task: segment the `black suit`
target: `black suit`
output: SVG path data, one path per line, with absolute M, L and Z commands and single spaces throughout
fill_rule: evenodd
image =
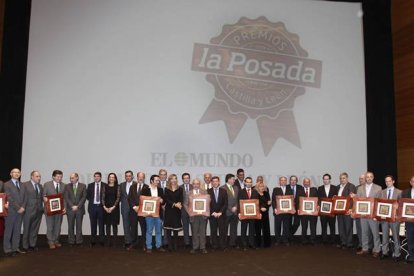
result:
M 210 214 L 214 213 L 214 212 L 223 214 L 218 218 L 211 216 L 209 217 L 210 223 L 210 234 L 212 247 L 216 249 L 220 246 L 223 250 L 225 247 L 227 233 L 225 233 L 226 225 L 226 220 L 227 198 L 227 194 L 226 190 L 222 188 L 218 188 L 218 198 L 216 201 L 215 195 L 214 188 L 209 188 L 208 192 L 211 198 L 210 205 Z M 218 240 L 217 233 L 217 229 L 219 234 L 219 238 Z
M 353 247 L 353 219 L 348 215 L 337 215 L 338 225 L 338 230 L 340 238 L 340 245 L 344 247 Z M 348 196 L 352 193 L 356 193 L 356 187 L 351 183 L 347 183 L 344 188 L 342 192 L 341 196 Z M 338 190 L 338 194 L 339 196 L 340 185 L 337 186 Z
M 242 244 L 244 248 L 247 248 L 247 246 L 254 248 L 256 247 L 255 242 L 255 220 L 253 219 L 249 219 L 245 220 L 241 220 L 241 232 Z M 240 200 L 253 199 L 259 199 L 259 195 L 257 191 L 253 189 L 250 188 L 250 199 L 247 192 L 247 188 L 244 188 L 239 192 L 238 197 L 238 213 L 240 213 Z M 247 234 L 247 227 L 249 232 L 248 237 Z
M 88 184 L 87 189 L 88 211 L 90 220 L 91 232 L 91 243 L 94 244 L 97 242 L 97 226 L 99 230 L 99 242 L 102 243 L 104 242 L 104 219 L 103 221 L 104 212 L 103 207 L 100 201 L 102 197 L 103 190 L 103 186 L 107 184 L 101 182 L 99 185 L 99 198 L 95 199 L 95 182 Z M 96 199 L 99 204 L 93 204 Z
M 137 216 L 137 214 L 133 207 L 139 207 L 139 197 L 141 196 L 143 188 L 148 188 L 148 184 L 142 183 L 141 191 L 139 188 L 139 183 L 135 183 L 131 185 L 128 196 L 128 201 L 130 208 L 129 216 L 129 220 L 131 228 L 131 244 L 134 246 L 138 246 L 138 221 L 141 229 L 141 243 L 138 247 L 145 248 L 146 242 L 146 224 L 145 217 Z
M 316 236 L 317 216 L 303 215 L 301 216 L 302 234 L 302 243 L 308 243 L 307 236 L 308 224 L 310 227 L 310 242 L 314 244 L 316 241 Z M 308 189 L 309 197 L 318 197 L 318 192 L 316 188 L 315 187 L 311 187 L 309 188 Z M 299 197 L 307 197 L 306 194 L 306 188 L 304 188 L 303 191 L 301 189 L 298 193 Z
M 414 261 L 414 222 L 405 222 L 406 232 L 407 241 L 408 247 L 408 251 L 409 255 L 408 260 L 410 261 Z M 401 195 L 401 198 L 414 198 L 411 196 L 411 192 L 412 188 L 407 188 L 409 189 L 404 190 Z
M 336 217 L 322 216 L 320 216 L 322 237 L 322 242 L 325 243 L 333 243 L 335 240 L 335 231 Z M 318 187 L 318 195 L 319 199 L 324 198 L 331 198 L 336 195 L 337 195 L 338 189 L 337 191 L 337 186 L 331 185 L 330 184 L 329 194 L 326 194 L 325 187 L 323 184 L 322 186 Z M 330 234 L 330 240 L 328 240 L 327 230 L 328 226 L 329 224 Z
M 295 203 L 296 213 L 291 216 L 290 229 L 290 238 L 292 239 L 300 225 L 301 219 L 298 215 L 297 211 L 299 207 L 299 195 L 304 195 L 304 189 L 302 185 L 296 184 L 294 189 L 291 185 L 290 188 L 292 189 L 293 193 L 294 196 L 295 194 Z
M 244 180 L 243 183 L 243 188 L 241 184 L 240 185 L 240 180 L 236 177 L 236 179 L 234 183 L 234 187 L 238 187 L 238 189 L 239 191 L 243 189 L 244 188 L 245 188 Z
M 291 195 L 293 195 L 293 192 L 288 184 L 285 187 L 285 193 L 283 193 L 283 191 L 281 187 L 276 187 L 273 189 L 272 196 L 272 204 L 273 210 L 272 212 L 274 216 L 275 234 L 276 243 L 287 243 L 290 235 L 291 214 L 282 214 L 276 215 L 274 211 L 274 210 L 278 208 L 276 200 L 276 196 Z M 283 233 L 282 231 L 283 228 Z

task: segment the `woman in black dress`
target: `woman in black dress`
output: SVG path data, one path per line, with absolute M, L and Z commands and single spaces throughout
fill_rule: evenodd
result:
M 178 185 L 177 177 L 174 173 L 168 177 L 167 184 L 164 195 L 166 204 L 165 206 L 164 223 L 164 228 L 167 232 L 169 251 L 177 251 L 178 237 L 178 232 L 182 230 L 181 211 L 183 200 L 183 191 Z
M 261 247 L 262 241 L 262 235 L 263 237 L 263 247 L 270 247 L 271 245 L 270 229 L 269 218 L 269 208 L 271 204 L 270 196 L 268 190 L 267 192 L 266 185 L 262 182 L 258 182 L 255 187 L 259 194 L 259 204 L 262 216 L 261 220 L 256 220 L 255 224 L 256 242 L 256 247 Z
M 118 231 L 118 227 L 120 220 L 120 214 L 119 205 L 121 194 L 120 185 L 119 187 L 117 177 L 115 173 L 110 173 L 108 176 L 108 184 L 103 186 L 102 197 L 101 201 L 104 209 L 104 223 L 106 227 L 106 231 L 107 243 L 108 246 L 114 246 L 116 239 Z M 111 225 L 112 227 L 113 235 L 111 240 Z

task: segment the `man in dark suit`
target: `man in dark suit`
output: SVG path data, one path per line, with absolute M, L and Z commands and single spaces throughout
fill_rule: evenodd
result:
M 292 175 L 289 180 L 289 184 L 292 191 L 295 199 L 295 203 L 296 213 L 291 216 L 290 231 L 290 239 L 293 240 L 293 238 L 296 232 L 300 225 L 300 218 L 298 215 L 297 211 L 299 207 L 299 195 L 304 193 L 304 191 L 303 186 L 299 185 L 297 176 L 293 175 Z
M 221 249 L 225 250 L 225 242 L 227 234 L 225 231 L 226 229 L 225 222 L 226 224 L 225 214 L 227 207 L 227 193 L 224 189 L 219 187 L 220 183 L 220 180 L 218 176 L 212 176 L 212 183 L 213 187 L 208 190 L 211 199 L 210 206 L 210 228 L 211 244 L 213 249 L 217 249 L 221 246 Z M 217 237 L 217 232 L 218 230 L 219 237 Z
M 405 222 L 406 234 L 407 239 L 408 251 L 409 257 L 408 255 L 407 263 L 414 263 L 414 222 Z M 410 180 L 410 182 L 411 188 L 406 189 L 402 192 L 401 197 L 403 198 L 407 198 L 414 199 L 414 176 L 412 176 Z
M 94 182 L 90 183 L 87 188 L 88 211 L 90 220 L 91 232 L 91 247 L 95 246 L 97 240 L 103 247 L 105 238 L 104 227 L 104 223 L 103 218 L 104 212 L 103 207 L 101 203 L 102 193 L 103 189 L 102 188 L 106 183 L 101 182 L 102 176 L 101 172 L 94 172 Z M 99 230 L 99 240 L 97 237 L 97 227 Z
M 43 188 L 40 183 L 41 179 L 41 174 L 37 171 L 31 171 L 31 180 L 22 184 L 22 186 L 25 191 L 25 200 L 24 198 L 25 211 L 23 217 L 23 238 L 22 242 L 23 250 L 28 251 L 37 251 L 38 249 L 36 245 L 37 243 L 37 239 L 43 212 Z
M 256 249 L 255 240 L 255 219 L 247 219 L 245 220 L 241 220 L 241 236 L 243 248 L 246 251 L 248 246 L 250 248 Z M 253 199 L 259 199 L 259 193 L 254 189 L 252 189 L 252 182 L 253 182 L 251 177 L 245 177 L 245 188 L 239 192 L 238 201 L 238 213 L 240 213 L 240 200 Z M 247 234 L 247 229 L 248 231 L 248 237 Z
M 340 238 L 340 242 L 336 247 L 347 248 L 353 248 L 353 220 L 349 214 L 345 214 L 343 215 L 337 215 L 338 226 L 338 230 Z M 338 190 L 338 196 L 349 196 L 356 193 L 356 189 L 355 185 L 349 182 L 347 172 L 340 173 L 340 185 L 337 186 Z
M 156 240 L 155 246 L 157 251 L 162 252 L 167 251 L 162 247 L 161 234 L 161 230 L 162 226 L 161 219 L 163 216 L 163 212 L 161 207 L 159 217 L 149 217 L 149 216 L 145 218 L 146 222 L 146 253 L 151 254 L 153 245 L 152 242 L 152 232 L 155 231 L 155 242 Z M 163 205 L 165 204 L 164 194 L 163 190 L 160 186 L 160 179 L 158 175 L 152 175 L 150 178 L 150 185 L 143 188 L 141 193 L 143 196 L 160 197 L 160 204 Z
M 272 204 L 274 217 L 275 233 L 275 238 L 276 240 L 275 245 L 279 245 L 281 243 L 287 245 L 289 245 L 290 228 L 291 214 L 276 214 L 277 210 L 280 206 L 277 206 L 276 196 L 293 195 L 293 191 L 291 190 L 290 185 L 287 185 L 287 178 L 282 175 L 279 179 L 279 183 L 280 187 L 274 187 L 272 194 Z M 282 231 L 283 228 L 283 233 Z
M 232 174 L 227 174 L 225 178 L 226 183 L 223 187 L 227 193 L 227 207 L 225 215 L 226 219 L 226 228 L 225 232 L 227 236 L 228 230 L 229 228 L 230 232 L 229 239 L 227 245 L 231 248 L 237 248 L 237 229 L 239 220 L 237 215 L 238 205 L 238 199 L 239 191 L 238 187 L 234 186 L 235 176 Z
M 320 216 L 322 241 L 323 243 L 328 244 L 334 243 L 335 239 L 335 231 L 336 217 Z M 319 187 L 318 188 L 318 195 L 320 201 L 323 198 L 331 198 L 336 195 L 337 195 L 337 187 L 331 184 L 331 175 L 327 173 L 323 175 L 323 185 Z M 330 239 L 328 239 L 327 231 L 328 225 L 329 227 L 330 235 Z
M 19 248 L 22 222 L 22 219 L 25 211 L 24 198 L 25 197 L 24 193 L 25 191 L 21 185 L 20 180 L 21 173 L 19 169 L 13 168 L 10 173 L 11 179 L 4 184 L 4 190 L 6 194 L 9 205 L 8 212 L 8 216 L 5 217 L 5 230 L 3 239 L 3 243 L 4 253 L 8 256 L 16 256 L 17 254 L 26 253 Z
M 158 174 L 160 178 L 160 185 L 159 185 L 163 190 L 164 193 L 167 184 L 167 180 L 168 174 L 167 170 L 163 169 L 160 169 Z M 166 249 L 168 246 L 168 239 L 169 239 L 167 235 L 167 231 L 163 229 L 163 233 L 162 242 L 163 245 Z M 145 222 L 145 219 L 144 220 Z
M 131 242 L 132 246 L 136 246 L 144 251 L 146 250 L 146 226 L 145 217 L 141 216 L 137 216 L 139 205 L 139 200 L 143 189 L 149 187 L 145 182 L 145 175 L 142 171 L 137 174 L 137 179 L 138 183 L 132 185 L 129 192 L 128 198 L 129 204 L 131 207 L 130 214 L 131 236 Z M 140 244 L 138 244 L 138 222 L 141 229 L 141 240 Z
M 236 175 L 237 177 L 235 181 L 234 186 L 238 188 L 239 191 L 244 188 L 245 188 L 244 177 L 245 179 L 245 171 L 241 168 L 240 167 L 237 171 Z
M 310 229 L 310 243 L 314 245 L 316 242 L 316 236 L 317 216 L 303 215 L 299 218 L 301 218 L 302 231 L 302 235 L 301 240 L 302 240 L 302 244 L 306 244 L 309 243 L 309 239 L 308 241 L 307 236 L 308 227 L 308 225 Z M 303 181 L 303 191 L 301 190 L 298 191 L 298 196 L 301 197 L 317 197 L 318 195 L 317 189 L 315 187 L 311 187 L 311 182 L 310 178 L 304 178 Z
M 132 241 L 131 234 L 130 217 L 130 213 L 131 209 L 128 200 L 128 196 L 130 189 L 131 186 L 137 182 L 133 181 L 134 176 L 132 171 L 128 169 L 125 173 L 125 181 L 120 184 L 121 194 L 121 212 L 123 224 L 124 234 L 124 245 L 127 250 L 128 250 L 132 249 L 131 242 Z
M 190 218 L 185 208 L 181 208 L 181 216 L 183 228 L 183 232 L 185 248 L 187 249 L 191 247 L 190 232 Z M 179 186 L 182 188 L 183 194 L 183 198 L 185 198 L 189 192 L 193 189 L 192 185 L 190 182 L 190 174 L 188 173 L 184 173 L 182 174 L 182 178 L 183 184 Z
M 82 183 L 79 183 L 79 175 L 76 173 L 72 173 L 70 176 L 70 183 L 66 186 L 64 194 L 64 200 L 66 208 L 67 219 L 68 223 L 68 242 L 71 247 L 75 244 L 81 247 L 83 242 L 82 227 L 83 217 L 85 213 L 86 189 L 86 185 Z M 74 230 L 76 226 L 76 238 Z

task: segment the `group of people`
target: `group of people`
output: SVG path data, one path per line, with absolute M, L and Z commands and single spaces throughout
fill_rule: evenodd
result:
M 271 193 L 260 175 L 253 184 L 252 177 L 245 177 L 244 169 L 238 169 L 236 175 L 227 174 L 224 180 L 225 184 L 220 186 L 220 177 L 205 172 L 203 181 L 196 178 L 192 180 L 189 173 L 181 174 L 181 185 L 176 174 L 167 175 L 167 171 L 163 169 L 150 177 L 148 185 L 144 172 L 138 172 L 135 181 L 133 172 L 129 170 L 125 172 L 124 181 L 119 184 L 116 173 L 109 173 L 106 184 L 102 180 L 102 173 L 94 172 L 94 181 L 87 185 L 79 182 L 79 176 L 76 172 L 70 175 L 68 185 L 62 182 L 63 172 L 59 170 L 53 171 L 51 181 L 41 184 L 41 174 L 37 171 L 33 171 L 28 182 L 20 183 L 20 169 L 13 169 L 10 174 L 11 179 L 4 183 L 0 182 L 0 193 L 6 193 L 8 214 L 4 219 L 5 225 L 3 246 L 6 256 L 13 256 L 31 251 L 37 251 L 37 238 L 42 217 L 45 213 L 47 231 L 46 236 L 50 250 L 61 247 L 60 238 L 62 218 L 66 214 L 68 225 L 68 246 L 83 246 L 82 225 L 86 201 L 90 220 L 91 232 L 91 245 L 114 246 L 121 217 L 124 231 L 124 247 L 128 250 L 136 248 L 148 253 L 154 251 L 176 251 L 178 247 L 178 234 L 182 230 L 185 248 L 190 249 L 190 253 L 207 253 L 206 245 L 207 239 L 206 231 L 209 223 L 210 235 L 210 245 L 213 250 L 242 249 L 252 249 L 271 246 L 269 212 L 274 216 L 275 245 L 289 245 L 301 225 L 301 244 L 316 244 L 317 216 L 293 214 L 279 214 L 276 196 L 291 195 L 298 210 L 300 197 L 331 198 L 335 196 L 364 197 L 393 199 L 406 198 L 414 198 L 414 176 L 410 180 L 411 188 L 402 191 L 396 188 L 393 176 L 385 176 L 386 189 L 374 183 L 374 175 L 371 171 L 361 175 L 357 186 L 349 182 L 348 173 L 341 173 L 339 179 L 340 185 L 331 185 L 331 175 L 323 174 L 323 186 L 313 187 L 310 178 L 304 178 L 301 186 L 296 176 L 280 177 L 278 185 Z M 349 213 L 333 216 L 320 216 L 322 242 L 330 244 L 336 243 L 336 222 L 338 226 L 339 242 L 336 247 L 345 248 L 354 248 L 353 231 L 355 221 L 359 241 L 357 255 L 371 254 L 379 258 L 394 258 L 397 262 L 401 257 L 399 230 L 400 222 L 380 222 L 369 218 L 353 219 Z M 159 216 L 138 216 L 140 196 L 158 197 L 161 205 Z M 261 214 L 260 219 L 240 219 L 240 201 L 244 199 L 258 199 Z M 188 211 L 190 197 L 198 195 L 210 195 L 209 215 L 195 215 Z M 63 194 L 64 202 L 63 214 L 47 215 L 45 204 L 47 196 Z M 408 262 L 414 262 L 414 223 L 408 222 L 405 224 L 408 243 Z M 241 226 L 241 244 L 238 243 L 237 232 L 239 222 Z M 391 250 L 389 240 L 389 231 L 392 235 L 393 245 Z M 22 224 L 24 233 L 21 238 Z M 383 230 L 380 237 L 380 225 Z M 137 235 L 140 227 L 141 235 Z

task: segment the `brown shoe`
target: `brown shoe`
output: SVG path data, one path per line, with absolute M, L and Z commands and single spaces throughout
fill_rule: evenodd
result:
M 63 246 L 58 242 L 57 242 L 54 244 L 56 248 L 59 248 Z
M 49 244 L 49 249 L 56 249 L 56 248 L 55 244 Z
M 372 254 L 374 258 L 378 258 L 380 255 L 380 253 L 379 252 L 375 252 Z
M 369 251 L 365 250 L 360 250 L 359 252 L 358 250 L 356 254 L 359 255 L 364 255 L 369 254 Z

